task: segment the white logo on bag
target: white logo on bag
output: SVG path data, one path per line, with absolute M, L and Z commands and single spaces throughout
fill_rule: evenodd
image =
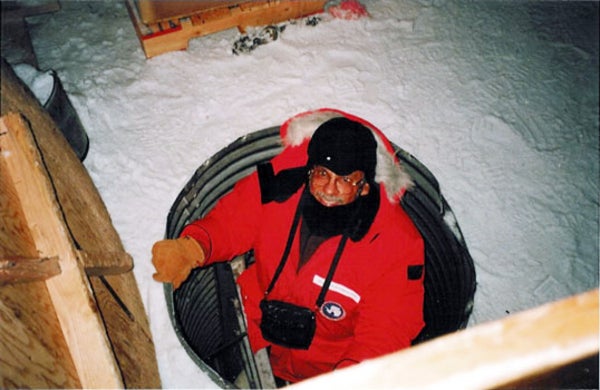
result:
M 335 321 L 343 319 L 345 316 L 345 312 L 342 306 L 335 302 L 325 302 L 321 307 L 321 313 L 326 317 L 330 319 Z

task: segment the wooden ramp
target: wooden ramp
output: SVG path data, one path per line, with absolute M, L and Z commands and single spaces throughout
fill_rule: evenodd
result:
M 243 33 L 247 27 L 274 24 L 318 13 L 323 11 L 326 0 L 314 0 L 300 1 L 296 0 L 222 1 L 192 1 L 126 0 L 128 10 L 146 57 L 150 58 L 166 52 L 187 49 L 189 40 L 193 38 L 237 27 Z
M 155 353 L 147 319 L 132 270 L 132 258 L 125 252 L 104 205 L 89 175 L 51 118 L 6 62 L 2 59 L 1 81 L 0 156 L 0 333 L 0 387 L 71 388 L 128 388 L 161 387 Z

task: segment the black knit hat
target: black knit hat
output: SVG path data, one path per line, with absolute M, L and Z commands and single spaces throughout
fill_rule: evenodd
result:
M 368 182 L 374 182 L 376 162 L 376 149 L 377 145 L 371 130 L 359 123 L 344 117 L 336 117 L 325 122 L 318 127 L 311 139 L 308 146 L 308 168 L 318 165 L 326 167 L 338 175 L 347 175 L 358 170 L 363 171 Z

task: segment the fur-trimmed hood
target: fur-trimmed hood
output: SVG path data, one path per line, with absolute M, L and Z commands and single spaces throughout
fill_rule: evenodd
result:
M 326 121 L 336 117 L 345 117 L 349 119 L 360 123 L 371 130 L 377 143 L 377 160 L 375 174 L 375 182 L 381 184 L 390 202 L 395 203 L 401 198 L 405 191 L 413 186 L 413 181 L 409 175 L 400 164 L 394 153 L 394 149 L 391 143 L 379 129 L 363 119 L 335 109 L 324 108 L 299 114 L 287 120 L 281 127 L 281 132 L 282 142 L 285 147 L 290 147 L 299 146 L 308 141 L 319 126 Z

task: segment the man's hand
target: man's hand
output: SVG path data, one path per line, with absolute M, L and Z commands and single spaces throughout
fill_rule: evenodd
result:
M 176 239 L 169 239 L 156 242 L 152 249 L 152 263 L 157 271 L 153 276 L 154 280 L 167 283 L 172 283 L 175 291 L 186 278 L 194 267 L 203 265 L 205 262 L 205 254 L 200 244 L 194 239 L 190 237 L 183 237 Z

